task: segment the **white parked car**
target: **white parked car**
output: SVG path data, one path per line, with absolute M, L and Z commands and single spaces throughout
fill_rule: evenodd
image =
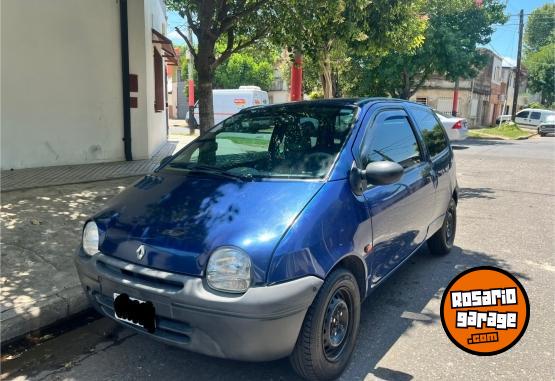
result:
M 521 127 L 535 129 L 542 123 L 546 121 L 547 117 L 550 115 L 554 115 L 555 111 L 551 110 L 541 109 L 523 109 L 516 114 L 515 118 L 515 122 Z
M 436 113 L 437 117 L 439 118 L 443 125 L 445 129 L 450 140 L 453 141 L 463 140 L 467 138 L 468 132 L 468 123 L 465 118 L 453 117 L 448 117 L 437 112 Z
M 496 119 L 496 125 L 500 125 L 502 123 L 510 122 L 512 118 L 512 115 L 508 114 L 503 114 L 505 115 L 499 115 Z
M 554 134 L 555 132 L 555 114 L 551 114 L 553 115 L 548 115 L 545 121 L 541 123 L 538 127 L 538 134 L 543 137 L 547 135 L 548 134 Z
M 262 90 L 257 86 L 240 86 L 239 89 L 217 89 L 213 90 L 214 123 L 217 124 L 240 111 L 242 109 L 253 106 L 269 104 L 268 92 Z M 199 114 L 198 101 L 194 113 L 197 124 L 199 121 Z

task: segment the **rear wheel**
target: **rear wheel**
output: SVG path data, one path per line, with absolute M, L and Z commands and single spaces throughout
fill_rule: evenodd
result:
M 307 313 L 293 352 L 290 357 L 290 361 L 295 371 L 302 377 L 309 380 L 333 380 L 340 376 L 347 365 L 354 348 L 360 319 L 360 294 L 357 282 L 353 274 L 347 270 L 341 268 L 332 272 L 327 278 Z
M 432 253 L 438 255 L 444 255 L 449 253 L 452 249 L 456 231 L 456 207 L 457 205 L 454 199 L 451 199 L 445 215 L 444 221 L 441 229 L 429 238 L 428 245 Z

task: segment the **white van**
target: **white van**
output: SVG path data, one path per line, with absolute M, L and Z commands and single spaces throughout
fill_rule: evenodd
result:
M 551 110 L 541 109 L 523 109 L 516 114 L 515 118 L 515 122 L 521 127 L 527 128 L 531 128 L 535 129 L 540 123 L 545 122 L 548 115 L 554 115 L 555 111 Z
M 227 118 L 245 108 L 258 105 L 264 105 L 269 104 L 269 100 L 267 92 L 262 90 L 257 86 L 240 86 L 239 89 L 217 89 L 213 90 L 214 119 L 215 125 Z M 199 115 L 198 102 L 196 103 L 194 114 L 197 124 L 199 121 Z

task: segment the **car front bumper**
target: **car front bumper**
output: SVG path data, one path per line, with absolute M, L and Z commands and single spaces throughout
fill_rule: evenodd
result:
M 152 302 L 156 312 L 156 330 L 151 334 L 141 327 L 116 320 L 127 327 L 166 343 L 199 353 L 222 358 L 249 361 L 269 361 L 287 356 L 292 352 L 306 313 L 323 282 L 320 278 L 309 276 L 279 284 L 261 287 L 252 287 L 244 294 L 229 294 L 211 290 L 202 278 L 156 270 L 119 260 L 100 253 L 90 257 L 78 249 L 75 261 L 78 273 L 85 292 L 92 305 L 102 314 L 115 320 L 112 295 L 126 293 L 132 298 Z

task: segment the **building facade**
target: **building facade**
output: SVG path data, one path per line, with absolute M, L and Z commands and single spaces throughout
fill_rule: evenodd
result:
M 459 80 L 458 116 L 466 118 L 472 127 L 477 127 L 494 125 L 497 117 L 503 114 L 510 114 L 514 89 L 514 67 L 510 66 L 508 62 L 503 60 L 500 56 L 488 49 L 481 49 L 488 58 L 488 62 L 475 78 L 468 80 Z M 452 110 L 455 83 L 447 80 L 440 76 L 432 76 L 414 95 L 411 100 L 426 104 L 442 113 L 450 115 Z M 529 99 L 525 94 L 525 76 L 521 83 L 521 92 L 524 96 L 519 96 L 518 109 L 524 108 Z
M 1 168 L 8 169 L 117 161 L 127 159 L 145 159 L 151 157 L 167 140 L 164 73 L 166 64 L 172 60 L 173 49 L 164 36 L 166 29 L 166 10 L 162 0 L 60 0 L 53 1 L 2 0 L 1 17 L 1 152 Z

